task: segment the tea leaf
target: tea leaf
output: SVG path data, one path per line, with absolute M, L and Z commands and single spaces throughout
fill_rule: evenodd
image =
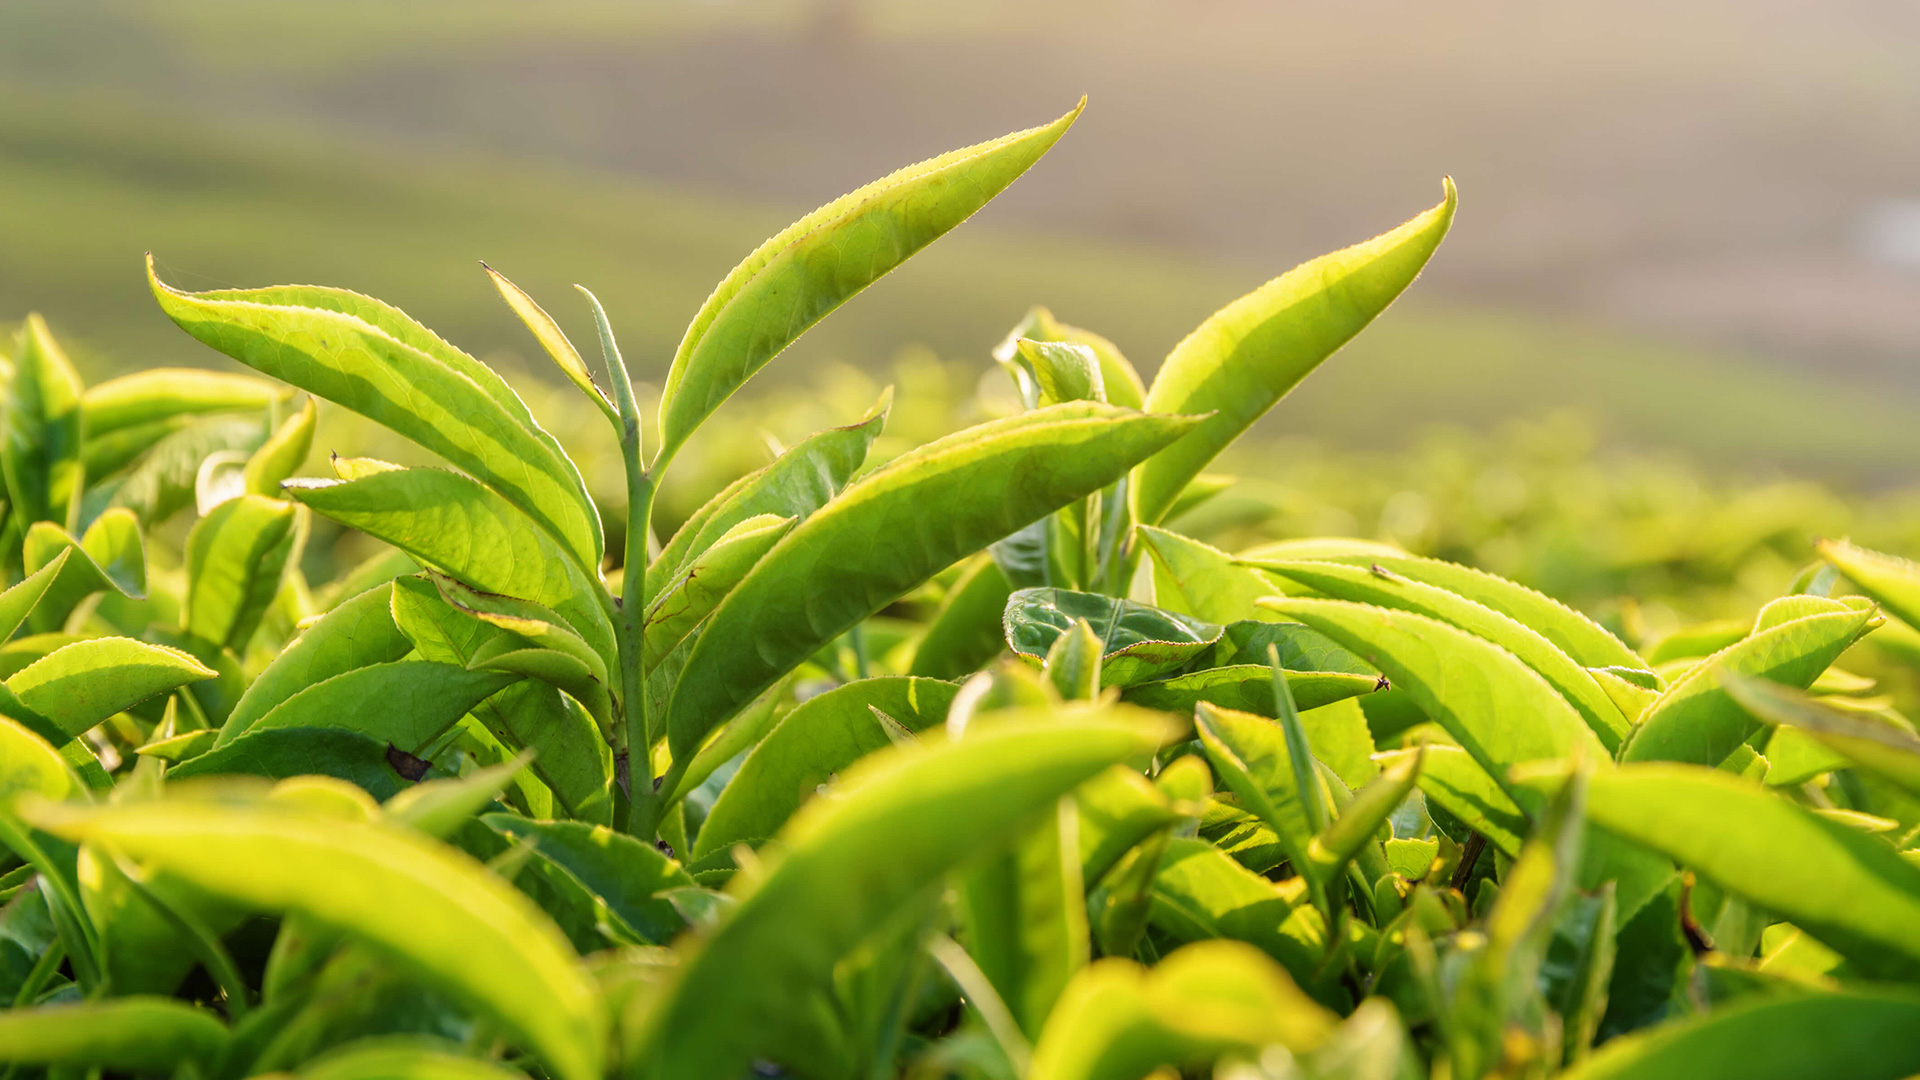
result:
M 1004 843 L 1072 788 L 1111 764 L 1153 751 L 1167 733 L 1139 714 L 1003 717 L 955 742 L 925 739 L 879 752 L 843 776 L 832 797 L 813 801 L 780 832 L 785 854 L 761 881 L 737 877 L 730 891 L 741 900 L 732 915 L 694 949 L 651 1019 L 647 1043 L 634 1060 L 645 1062 L 650 1076 L 736 1075 L 755 1057 L 797 1061 L 831 1051 L 818 1045 L 805 1017 L 807 995 L 825 988 L 837 962 L 891 913 L 970 857 Z
M 234 736 L 284 727 L 342 728 L 363 733 L 412 753 L 418 753 L 483 700 L 516 680 L 516 675 L 487 671 L 471 671 L 455 665 L 430 661 L 405 661 L 361 666 L 310 685 L 269 710 Z
M 1446 234 L 1454 217 L 1457 195 L 1448 178 L 1443 203 L 1373 240 L 1306 262 L 1217 312 L 1174 347 L 1148 390 L 1143 411 L 1155 413 L 1212 413 L 1193 434 L 1156 455 L 1133 473 L 1131 497 L 1136 521 L 1157 525 L 1187 482 L 1324 360 L 1366 326 L 1413 281 Z
M 736 480 L 703 504 L 673 535 L 647 569 L 647 595 L 653 598 L 662 594 L 673 579 L 683 573 L 689 563 L 741 522 L 768 514 L 803 520 L 839 494 L 865 461 L 873 443 L 883 430 L 893 402 L 890 387 L 864 417 L 852 424 L 816 432 L 777 457 L 772 463 Z
M 1374 665 L 1469 752 L 1484 770 L 1510 790 L 1505 780 L 1511 766 L 1529 761 L 1564 758 L 1579 753 L 1596 762 L 1610 759 L 1602 743 L 1571 705 L 1539 675 L 1503 648 L 1459 628 L 1424 616 L 1344 601 L 1294 598 L 1270 603 L 1276 611 L 1307 624 Z
M 1827 611 L 1794 619 L 1763 629 L 1706 659 L 1671 684 L 1645 712 L 1619 755 L 1623 761 L 1675 760 L 1708 765 L 1716 765 L 1756 730 L 1757 722 L 1729 696 L 1716 675 L 1722 669 L 1804 689 L 1842 653 L 1875 624 L 1879 616 L 1871 603 L 1857 598 L 1847 603 L 1826 600 Z
M 1334 1031 L 1335 1016 L 1311 1002 L 1277 966 L 1250 947 L 1230 942 L 1207 942 L 1180 949 L 1149 971 L 1127 960 L 1107 959 L 1088 968 L 1068 988 L 1034 1051 L 1031 1080 L 1136 1080 L 1162 1066 L 1206 1064 L 1226 1054 L 1252 1055 L 1272 1044 L 1303 1052 L 1317 1048 Z
M 344 482 L 304 481 L 288 485 L 285 494 L 325 516 L 387 542 L 475 589 L 539 603 L 559 613 L 612 667 L 616 652 L 611 621 L 603 605 L 604 588 L 565 557 L 559 546 L 504 499 L 470 479 L 448 470 L 421 468 L 381 472 Z
M 292 396 L 292 389 L 254 376 L 192 368 L 153 368 L 126 374 L 85 389 L 80 403 L 89 442 L 118 431 L 201 414 L 225 412 L 262 412 Z
M 1594 774 L 1589 784 L 1588 811 L 1593 822 L 1638 844 L 1663 853 L 1723 889 L 1789 921 L 1847 956 L 1864 971 L 1906 972 L 1920 959 L 1920 868 L 1905 861 L 1885 842 L 1791 804 L 1759 786 L 1719 770 L 1681 764 L 1647 763 Z
M 252 493 L 220 503 L 194 526 L 187 539 L 186 552 L 189 585 L 183 618 L 187 631 L 200 639 L 238 650 L 245 647 L 280 587 L 282 573 L 294 545 L 296 505 Z
M 33 792 L 53 800 L 63 800 L 84 791 L 84 787 L 69 765 L 55 748 L 29 728 L 0 714 L 0 802 L 10 805 L 15 795 L 22 792 Z
M 1102 650 L 1101 684 L 1127 687 L 1177 671 L 1195 660 L 1220 638 L 1223 628 L 1128 600 L 1049 587 L 1019 590 L 1009 597 L 1004 618 L 1005 637 L 1014 654 L 1037 660 L 1045 658 L 1057 639 L 1079 621 L 1087 621 Z
M 1725 671 L 1720 674 L 1721 683 L 1732 699 L 1764 723 L 1789 726 L 1775 731 L 1775 740 L 1784 731 L 1797 731 L 1840 756 L 1841 761 L 1880 776 L 1915 795 L 1920 795 L 1920 737 L 1877 718 L 1841 711 L 1782 685 Z
M 1081 105 L 1054 123 L 955 151 L 909 166 L 812 212 L 760 246 L 722 280 L 691 323 L 679 347 L 662 390 L 659 417 L 662 445 L 657 462 L 668 461 L 699 424 L 773 357 L 832 310 L 982 207 L 1041 157 L 1079 116 Z
M 951 684 L 924 678 L 878 677 L 849 683 L 807 700 L 787 715 L 748 755 L 713 805 L 696 840 L 691 857 L 697 860 L 740 843 L 757 845 L 772 837 L 814 791 L 862 758 L 891 745 L 871 708 L 878 708 L 911 731 L 920 732 L 943 722 L 957 690 Z
M 1182 714 L 1189 713 L 1200 701 L 1223 708 L 1272 718 L 1275 710 L 1271 669 L 1264 665 L 1241 664 L 1218 667 L 1158 680 L 1134 684 L 1123 691 L 1123 700 L 1146 707 Z M 1290 671 L 1284 673 L 1300 711 L 1307 711 L 1381 689 L 1378 676 L 1336 672 Z
M 552 317 L 529 296 L 483 261 L 482 266 L 508 306 L 523 322 L 566 377 L 600 409 L 617 431 L 623 426 L 615 406 L 597 386 L 584 360 Z
M 217 745 L 223 745 L 250 729 L 263 715 L 307 687 L 354 669 L 401 660 L 414 646 L 396 627 L 391 613 L 392 583 L 384 583 L 354 596 L 327 613 L 286 646 L 248 686 L 223 725 Z
M 1212 845 L 1196 839 L 1175 837 L 1169 845 L 1154 884 L 1150 919 L 1155 927 L 1178 942 L 1189 943 L 1218 938 L 1244 942 L 1260 949 L 1299 979 L 1312 980 L 1326 947 L 1325 922 L 1307 901 L 1301 878 L 1279 885 L 1247 869 Z
M 668 890 L 695 885 L 682 866 L 645 841 L 586 822 L 540 822 L 496 812 L 482 819 L 490 826 L 511 836 L 534 838 L 538 854 L 562 867 L 625 922 L 652 942 L 665 943 L 686 924 L 663 894 Z
M 180 650 L 124 638 L 100 638 L 77 641 L 54 650 L 6 679 L 4 685 L 22 704 L 49 719 L 69 736 L 77 736 L 114 714 L 151 697 L 215 676 L 215 672 Z
M 1447 590 L 1399 576 L 1392 571 L 1313 561 L 1270 561 L 1263 564 L 1265 571 L 1292 580 L 1327 597 L 1411 612 L 1446 622 L 1479 636 L 1507 650 L 1538 673 L 1575 708 L 1611 754 L 1627 734 L 1630 724 L 1588 671 L 1537 632 L 1506 615 Z
M 691 559 L 689 565 L 660 591 L 647 611 L 644 630 L 643 667 L 650 670 L 682 641 L 726 596 L 793 524 L 794 518 L 767 514 L 744 519 Z
M 577 469 L 498 376 L 386 304 L 342 290 L 296 287 L 187 293 L 159 282 L 149 261 L 149 283 L 163 310 L 188 333 L 245 364 L 368 417 L 436 453 L 484 483 L 547 532 L 582 573 L 596 570 L 602 558 L 603 540 L 599 518 Z
M 1144 524 L 1134 531 L 1155 563 L 1156 601 L 1164 607 L 1213 622 L 1226 623 L 1264 618 L 1266 614 L 1255 604 L 1260 598 L 1303 591 L 1281 583 L 1251 567 L 1238 564 L 1232 556 L 1193 539 Z
M 1242 561 L 1251 566 L 1262 566 L 1270 562 L 1301 560 L 1331 561 L 1360 566 L 1376 565 L 1403 577 L 1452 592 L 1505 615 L 1536 631 L 1585 667 L 1617 667 L 1630 670 L 1645 670 L 1646 662 L 1604 628 L 1586 616 L 1537 591 L 1480 570 L 1442 560 L 1412 556 L 1365 541 L 1289 541 L 1242 555 Z
M 1910 1037 L 1920 1019 L 1920 999 L 1889 992 L 1849 991 L 1841 993 L 1793 994 L 1732 1004 L 1705 1015 L 1612 1040 L 1582 1065 L 1564 1074 L 1570 1080 L 1649 1080 L 1682 1076 L 1699 1080 L 1783 1080 L 1812 1076 L 1839 1076 L 1896 1080 L 1920 1070 L 1920 1044 Z
M 1428 745 L 1424 748 L 1425 760 L 1417 781 L 1425 797 L 1473 829 L 1510 858 L 1518 857 L 1521 845 L 1532 828 L 1525 814 L 1501 786 L 1467 752 L 1454 746 Z M 1383 752 L 1375 757 L 1387 768 L 1412 758 L 1421 751 L 1410 749 Z
M 245 489 L 248 493 L 278 498 L 280 494 L 280 484 L 301 467 L 310 452 L 317 419 L 317 406 L 310 396 L 303 404 L 301 410 L 282 424 L 248 460 L 244 472 Z
M 1816 546 L 1819 553 L 1862 591 L 1908 625 L 1920 624 L 1920 567 L 1907 560 L 1861 548 L 1844 541 L 1821 541 Z
M 73 519 L 85 480 L 81 465 L 83 414 L 81 407 L 82 382 L 41 316 L 31 313 L 20 328 L 13 353 L 13 373 L 5 392 L 5 408 L 0 411 L 0 466 L 13 510 L 27 522 L 50 521 L 76 528 Z
M 907 453 L 850 486 L 840 497 L 790 530 L 717 608 L 687 659 L 686 671 L 668 706 L 666 730 L 676 759 L 691 754 L 708 731 L 825 644 L 951 563 L 1026 524 L 1115 480 L 1131 464 L 1186 432 L 1191 419 L 1140 415 L 1093 403 L 1072 403 L 979 425 Z
M 131 996 L 105 1001 L 53 1005 L 0 1012 L 0 1059 L 14 1065 L 42 1065 L 55 1068 L 104 1069 L 129 1073 L 151 1072 L 168 1073 L 182 1066 L 206 1065 L 227 1045 L 228 1029 L 211 1013 L 163 997 Z
M 356 1040 L 302 1065 L 296 1075 L 303 1080 L 389 1080 L 400 1076 L 415 1080 L 523 1080 L 525 1074 L 496 1063 L 450 1053 L 439 1040 L 405 1036 L 388 1036 Z
M 555 925 L 521 893 L 454 850 L 418 835 L 372 823 L 352 823 L 274 805 L 242 806 L 176 801 L 167 803 L 83 809 L 69 804 L 43 804 L 30 814 L 35 825 L 70 840 L 109 844 L 126 855 L 215 894 L 264 910 L 293 912 L 374 946 L 489 1017 L 546 1061 L 562 1080 L 591 1080 L 600 1073 L 603 1021 L 595 987 Z

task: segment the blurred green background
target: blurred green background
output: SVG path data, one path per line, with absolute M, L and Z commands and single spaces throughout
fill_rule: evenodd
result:
M 1430 423 L 1482 426 L 1572 408 L 1591 420 L 1603 444 L 1678 449 L 1712 466 L 1884 487 L 1910 479 L 1909 414 L 1920 401 L 1920 276 L 1908 198 L 1920 192 L 1918 9 L 1902 0 L 1631 0 L 1605 5 L 1200 2 L 919 4 L 900 0 L 551 0 L 543 3 L 407 0 L 11 0 L 0 8 L 0 319 L 40 309 L 78 349 L 91 378 L 133 365 L 218 362 L 170 327 L 144 296 L 138 255 L 152 249 L 164 274 L 187 287 L 314 280 L 391 299 L 470 350 L 511 364 L 530 347 L 478 275 L 484 257 L 580 325 L 564 286 L 585 281 L 609 303 L 635 363 L 657 377 L 692 310 L 733 261 L 790 218 L 899 164 L 1056 116 L 1084 91 L 1092 102 L 1077 130 L 1004 200 L 813 332 L 770 376 L 800 381 L 833 360 L 877 368 L 914 344 L 974 364 L 1031 302 L 1110 335 L 1146 370 L 1213 308 L 1306 257 L 1376 233 L 1431 203 L 1446 172 L 1464 191 L 1459 227 L 1413 296 L 1273 414 L 1266 428 L 1359 447 L 1404 446 Z

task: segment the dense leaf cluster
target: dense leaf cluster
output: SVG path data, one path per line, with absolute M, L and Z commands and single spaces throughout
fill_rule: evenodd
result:
M 270 378 L 153 370 L 85 388 L 42 322 L 29 318 L 9 357 L 0 457 L 6 495 L 0 623 L 0 890 L 0 1061 L 45 1075 L 592 1077 L 1330 1078 L 1904 1076 L 1920 1071 L 1920 737 L 1868 678 L 1833 665 L 1868 633 L 1920 641 L 1920 567 L 1841 542 L 1750 618 L 1686 628 L 1636 650 L 1589 616 L 1507 578 L 1375 541 L 1291 537 L 1229 552 L 1177 529 L 1227 486 L 1201 470 L 1413 282 L 1452 224 L 1455 195 L 1399 228 L 1286 273 L 1206 320 L 1144 381 L 1112 342 L 1035 310 L 997 351 L 1019 408 L 873 463 L 892 397 L 726 486 L 657 544 L 651 510 L 666 469 L 709 416 L 810 325 L 1004 190 L 1067 130 L 1075 115 L 909 167 L 814 212 L 754 252 L 721 283 L 690 326 L 649 421 L 593 297 L 608 387 L 537 302 L 489 269 L 504 300 L 611 429 L 623 462 L 624 516 L 610 529 L 581 469 L 499 374 L 390 306 L 344 290 L 299 286 L 189 293 L 152 280 L 160 307 L 194 337 Z M 302 477 L 323 400 L 437 454 L 447 468 L 334 456 L 329 478 Z M 302 570 L 316 516 L 384 543 L 379 555 L 319 584 Z

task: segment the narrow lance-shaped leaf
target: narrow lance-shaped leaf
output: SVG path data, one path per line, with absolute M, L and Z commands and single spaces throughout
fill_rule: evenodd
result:
M 603 540 L 599 518 L 577 469 L 497 375 L 386 304 L 340 290 L 296 286 L 196 294 L 179 291 L 158 281 L 149 259 L 149 282 L 163 310 L 189 333 L 241 362 L 368 417 L 440 455 L 493 489 L 559 542 L 560 548 L 582 571 L 596 570 L 602 558 Z
M 767 514 L 743 520 L 694 557 L 685 570 L 674 578 L 656 597 L 647 612 L 643 632 L 642 669 L 649 670 L 674 649 L 710 613 L 793 524 L 793 518 Z
M 1325 872 L 1331 875 L 1356 855 L 1366 843 L 1373 842 L 1381 828 L 1416 785 L 1424 756 L 1418 749 L 1411 757 L 1391 764 L 1368 785 L 1355 792 L 1352 801 L 1342 808 L 1335 820 L 1309 842 L 1308 856 L 1329 869 Z
M 560 327 L 546 311 L 524 292 L 483 261 L 482 266 L 508 306 L 530 330 L 543 349 L 568 379 L 600 409 L 617 431 L 621 430 L 622 424 L 616 408 L 596 384 L 584 360 Z
M 657 598 L 692 561 L 742 522 L 768 513 L 801 520 L 838 495 L 865 462 L 874 440 L 882 433 L 893 402 L 890 386 L 865 416 L 851 424 L 816 432 L 777 457 L 773 462 L 736 480 L 707 501 L 676 531 L 647 569 L 647 596 Z
M 1150 412 L 1213 413 L 1196 432 L 1141 465 L 1132 476 L 1131 493 L 1136 521 L 1156 525 L 1188 482 L 1228 445 L 1330 355 L 1365 327 L 1413 281 L 1445 236 L 1453 219 L 1457 196 L 1449 178 L 1442 203 L 1396 229 L 1364 243 L 1306 262 L 1219 311 L 1174 347 L 1149 388 L 1143 409 Z
M 392 584 L 384 583 L 355 596 L 328 612 L 287 645 L 248 687 L 228 717 L 218 741 L 221 745 L 232 740 L 274 707 L 307 687 L 356 668 L 401 660 L 414 646 L 395 626 L 391 612 Z
M 43 803 L 30 814 L 35 825 L 72 841 L 101 843 L 210 892 L 265 910 L 295 912 L 399 958 L 435 985 L 479 1010 L 547 1062 L 561 1080 L 591 1080 L 600 1075 L 604 1018 L 592 981 L 553 923 L 522 894 L 460 853 L 413 833 L 372 823 L 357 824 L 269 805 L 252 807 L 179 801 L 93 809 Z
M 63 546 L 49 560 L 30 566 L 25 577 L 0 593 L 0 642 L 9 639 L 29 617 L 63 571 L 66 563 L 73 553 L 71 548 Z
M 1072 403 L 979 425 L 903 455 L 848 488 L 841 497 L 788 532 L 723 601 L 695 645 L 667 713 L 667 731 L 676 759 L 691 753 L 709 730 L 821 647 L 952 562 L 1037 518 L 1110 483 L 1134 463 L 1191 429 L 1191 418 L 1142 415 L 1093 403 Z
M 1443 560 L 1419 557 L 1370 541 L 1342 539 L 1313 539 L 1278 542 L 1245 552 L 1238 558 L 1247 566 L 1260 567 L 1269 563 L 1307 560 L 1340 562 L 1365 567 L 1376 565 L 1408 579 L 1447 590 L 1503 614 L 1541 634 L 1585 667 L 1614 667 L 1643 672 L 1647 662 L 1592 619 L 1539 592 L 1487 572 Z
M 1717 676 L 1723 669 L 1804 689 L 1863 634 L 1879 623 L 1879 617 L 1872 603 L 1858 597 L 1839 602 L 1804 596 L 1796 599 L 1818 601 L 1825 610 L 1767 627 L 1704 660 L 1670 685 L 1658 700 L 1648 706 L 1620 754 L 1622 761 L 1674 760 L 1715 766 L 1756 730 L 1757 721 L 1729 697 Z
M 19 331 L 13 355 L 13 375 L 6 389 L 4 416 L 0 416 L 0 461 L 13 511 L 27 522 L 46 520 L 75 527 L 69 513 L 80 496 L 83 479 L 81 460 L 83 433 L 82 384 L 70 361 L 40 315 L 30 314 Z
M 1793 923 L 1846 956 L 1864 972 L 1910 973 L 1920 961 L 1920 872 L 1883 841 L 1799 807 L 1760 786 L 1719 770 L 1681 764 L 1649 763 L 1596 773 L 1589 783 L 1588 814 L 1595 823 L 1631 841 L 1663 853 L 1717 886 Z
M 1794 1080 L 1810 1076 L 1843 1076 L 1860 1080 L 1899 1080 L 1920 1070 L 1920 1041 L 1911 1037 L 1920 1022 L 1920 998 L 1898 992 L 1851 990 L 1843 992 L 1766 996 L 1717 1008 L 1701 1016 L 1613 1039 L 1584 1064 L 1561 1075 L 1570 1080 L 1662 1080 L 1675 1076 L 1694 1080 Z
M 224 412 L 262 412 L 293 394 L 289 388 L 254 376 L 189 368 L 152 368 L 124 375 L 87 388 L 80 399 L 87 437 L 90 441 L 120 430 L 193 415 Z
M 1295 598 L 1269 604 L 1282 614 L 1300 620 L 1379 668 L 1401 690 L 1467 750 L 1488 774 L 1504 785 L 1509 768 L 1522 762 L 1566 758 L 1580 752 L 1593 762 L 1609 759 L 1599 739 L 1567 701 L 1540 676 L 1504 649 L 1457 627 L 1423 616 L 1344 601 Z
M 695 948 L 651 1018 L 643 1050 L 635 1056 L 647 1075 L 666 1077 L 736 1075 L 756 1057 L 790 1061 L 810 1072 L 827 1064 L 800 1058 L 830 1051 L 810 1042 L 801 1012 L 807 995 L 825 987 L 838 961 L 904 903 L 971 856 L 1003 843 L 1072 788 L 1110 765 L 1156 749 L 1168 732 L 1146 716 L 1093 715 L 1073 719 L 1043 715 L 1002 718 L 956 742 L 925 740 L 884 751 L 841 778 L 834 798 L 814 801 L 781 832 L 785 855 L 761 882 L 736 876 L 732 890 L 741 900 L 733 914 Z
M 3 685 L 25 705 L 52 720 L 64 733 L 75 737 L 118 712 L 156 695 L 212 677 L 216 674 L 183 651 L 123 638 L 98 638 L 78 641 L 53 651 L 8 678 Z
M 610 661 L 616 654 L 612 626 L 601 600 L 605 590 L 563 555 L 558 543 L 536 528 L 513 505 L 473 480 L 448 470 L 424 468 L 374 472 L 348 482 L 298 481 L 286 486 L 287 495 L 327 517 L 385 541 L 475 589 L 539 603 L 558 612 L 602 657 Z
M 1724 671 L 1719 676 L 1722 685 L 1735 702 L 1766 724 L 1786 725 L 1839 755 L 1844 762 L 1879 776 L 1915 795 L 1920 797 L 1920 737 L 1877 717 L 1842 711 L 1800 692 L 1779 684 Z
M 884 676 L 849 683 L 814 697 L 794 708 L 749 754 L 710 810 L 693 847 L 692 858 L 698 859 L 738 843 L 758 845 L 773 835 L 817 788 L 861 758 L 891 745 L 872 709 L 876 707 L 910 731 L 918 733 L 943 722 L 957 690 L 952 684 L 932 679 Z
M 244 470 L 244 486 L 248 493 L 279 498 L 281 482 L 295 473 L 305 461 L 311 448 L 317 420 L 317 407 L 311 396 L 303 404 L 299 412 L 284 422 L 248 460 Z
M 1590 673 L 1543 636 L 1513 618 L 1440 587 L 1411 580 L 1383 567 L 1363 568 L 1335 563 L 1308 561 L 1279 561 L 1264 563 L 1265 569 L 1329 597 L 1413 612 L 1453 624 L 1508 650 L 1548 681 L 1575 708 L 1611 754 L 1625 737 L 1631 725 Z
M 0 1012 L 0 1061 L 18 1065 L 110 1070 L 127 1073 L 169 1073 L 181 1068 L 207 1067 L 228 1042 L 228 1029 L 213 1014 L 168 998 L 133 996 L 96 1002 L 65 1004 Z
M 1317 1048 L 1333 1030 L 1336 1018 L 1302 993 L 1279 967 L 1251 947 L 1232 942 L 1207 942 L 1180 949 L 1149 971 L 1127 960 L 1106 959 L 1085 970 L 1067 990 L 1034 1051 L 1030 1080 L 1133 1080 L 1163 1067 L 1207 1064 L 1226 1054 L 1252 1055 L 1273 1044 L 1301 1053 Z
M 254 494 L 245 494 L 222 503 L 195 525 L 187 540 L 188 591 L 182 617 L 187 631 L 203 640 L 241 650 L 252 636 L 280 586 L 282 574 L 294 546 L 296 504 Z
M 1084 103 L 1053 123 L 955 151 L 909 166 L 812 212 L 757 248 L 718 285 L 687 329 L 664 384 L 660 405 L 661 452 L 655 461 L 666 462 L 709 414 L 784 348 L 832 310 L 982 207 L 1043 155 L 1077 118 Z

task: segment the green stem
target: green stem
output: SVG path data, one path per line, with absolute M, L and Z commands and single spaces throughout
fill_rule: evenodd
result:
M 643 632 L 647 604 L 646 581 L 656 471 L 644 467 L 641 419 L 631 380 L 603 307 L 588 289 L 576 286 L 590 300 L 620 420 L 620 444 L 628 487 L 628 505 L 622 593 L 614 622 L 619 652 L 622 719 L 610 735 L 617 765 L 630 793 L 626 827 L 629 833 L 651 840 L 661 818 L 660 795 L 652 774 L 651 748 L 655 739 L 647 714 L 645 673 L 642 661 Z

